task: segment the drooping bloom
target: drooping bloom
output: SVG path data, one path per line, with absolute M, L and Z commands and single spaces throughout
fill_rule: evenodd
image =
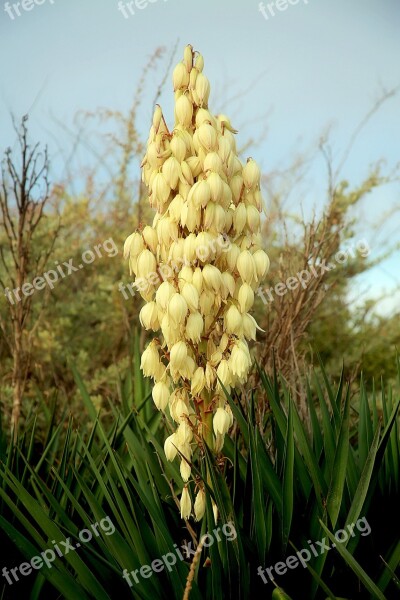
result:
M 192 505 L 190 495 L 186 485 L 185 485 L 183 489 L 180 501 L 180 509 L 181 517 L 186 520 L 190 517 L 192 508 Z
M 205 512 L 206 504 L 205 493 L 203 489 L 200 489 L 196 496 L 195 502 L 194 505 L 194 509 L 195 517 L 196 521 L 200 521 L 203 517 Z

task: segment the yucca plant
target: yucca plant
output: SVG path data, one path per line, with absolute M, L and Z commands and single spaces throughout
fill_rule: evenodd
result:
M 210 84 L 203 71 L 203 56 L 189 45 L 184 48 L 183 60 L 174 68 L 175 123 L 170 131 L 159 105 L 155 110 L 142 168 L 142 178 L 148 189 L 149 203 L 156 211 L 153 223 L 130 235 L 125 242 L 124 254 L 135 277 L 135 285 L 146 302 L 140 313 L 143 328 L 157 333 L 143 353 L 141 364 L 144 374 L 154 380 L 152 396 L 157 409 L 169 413 L 176 428 L 166 439 L 164 449 L 169 461 L 180 456 L 180 472 L 184 485 L 180 507 L 182 517 L 187 518 L 193 513 L 189 486 L 197 492 L 194 510 L 196 521 L 204 516 L 206 493 L 200 479 L 192 481 L 192 465 L 197 448 L 204 457 L 205 445 L 217 453 L 221 451 L 225 436 L 234 421 L 221 384 L 230 389 L 246 381 L 251 365 L 248 341 L 255 339 L 257 325 L 250 312 L 254 302 L 254 292 L 269 268 L 269 259 L 263 249 L 260 228 L 261 195 L 259 166 L 250 157 L 243 166 L 238 156 L 233 128 L 226 115 L 213 115 L 209 109 Z
M 80 549 L 55 559 L 50 568 L 43 567 L 38 573 L 15 581 L 11 575 L 12 585 L 5 583 L 2 598 L 14 598 L 17 592 L 21 596 L 32 598 L 58 598 L 60 593 L 63 598 L 112 598 L 116 595 L 146 599 L 170 597 L 173 589 L 178 597 L 182 597 L 189 568 L 185 561 L 178 562 L 168 574 L 141 581 L 141 585 L 131 591 L 123 577 L 124 568 L 129 573 L 170 551 L 176 543 L 183 544 L 186 531 L 180 532 L 175 500 L 169 482 L 180 475 L 171 464 L 161 471 L 156 452 L 162 453 L 162 448 L 151 433 L 151 425 L 141 419 L 139 411 L 129 411 L 127 417 L 112 407 L 115 423 L 106 430 L 96 417 L 92 429 L 83 438 L 70 421 L 55 428 L 51 425 L 48 438 L 42 447 L 35 447 L 35 423 L 30 423 L 30 428 L 2 457 L 0 469 L 1 529 L 13 544 L 14 551 L 8 553 L 8 568 L 14 567 L 23 561 L 55 547 L 54 542 L 70 538 L 74 547 L 79 543 L 79 531 L 108 517 L 116 530 L 110 535 L 94 536 L 90 544 L 82 544 Z M 121 389 L 125 406 L 129 401 L 129 383 L 125 382 Z M 88 407 L 93 414 L 93 407 L 82 382 L 79 383 Z M 143 381 L 137 376 L 134 387 L 140 387 Z M 195 586 L 193 590 L 194 598 L 200 598 Z
M 233 435 L 225 438 L 225 462 L 218 461 L 209 449 L 195 474 L 207 489 L 205 517 L 199 525 L 182 524 L 177 511 L 180 474 L 178 466 L 165 460 L 162 444 L 166 422 L 157 428 L 154 420 L 161 414 L 152 409 L 149 423 L 141 405 L 125 410 L 132 401 L 132 389 L 144 385 L 140 373 L 129 374 L 121 386 L 122 408 L 110 407 L 115 423 L 102 424 L 97 418 L 92 429 L 80 435 L 71 422 L 50 429 L 45 445 L 37 446 L 33 417 L 15 445 L 1 446 L 1 529 L 8 539 L 6 568 L 14 567 L 53 546 L 52 542 L 70 537 L 73 546 L 79 541 L 78 532 L 89 525 L 109 517 L 116 528 L 112 536 L 103 534 L 77 550 L 54 560 L 51 570 L 45 567 L 11 585 L 4 583 L 3 598 L 14 598 L 17 593 L 27 598 L 113 598 L 117 596 L 139 598 L 183 598 L 185 587 L 191 588 L 188 598 L 245 598 L 260 591 L 266 598 L 395 598 L 400 588 L 396 573 L 400 559 L 398 500 L 399 427 L 397 417 L 399 401 L 389 389 L 368 397 L 362 381 L 352 396 L 342 377 L 336 386 L 329 383 L 323 368 L 308 384 L 308 407 L 310 415 L 310 431 L 299 415 L 284 380 L 277 375 L 273 379 L 259 371 L 271 407 L 263 422 L 257 425 L 253 414 L 255 398 L 226 397 L 239 425 Z M 124 570 L 134 572 L 189 540 L 195 549 L 203 534 L 212 532 L 215 528 L 213 501 L 218 508 L 221 523 L 233 523 L 237 537 L 204 547 L 193 563 L 191 557 L 178 560 L 172 569 L 129 583 L 123 577 Z M 336 543 L 332 535 L 363 518 L 370 527 L 369 536 L 358 530 L 344 543 L 279 576 L 274 570 L 274 583 L 264 570 L 291 555 L 325 538 L 325 544 Z M 265 584 L 258 568 L 268 580 Z
M 228 459 L 218 476 L 218 488 L 225 491 L 224 513 L 231 511 L 236 515 L 238 528 L 252 544 L 247 547 L 245 564 L 259 564 L 250 577 L 250 589 L 256 593 L 280 584 L 297 599 L 299 586 L 303 597 L 394 598 L 400 588 L 395 572 L 400 561 L 399 522 L 398 508 L 399 499 L 398 468 L 400 436 L 398 419 L 399 399 L 394 400 L 391 389 L 387 395 L 383 389 L 379 402 L 375 393 L 369 399 L 362 379 L 355 399 L 351 400 L 350 385 L 345 383 L 342 375 L 336 388 L 332 387 L 321 364 L 322 384 L 316 374 L 313 383 L 307 382 L 309 423 L 303 422 L 284 380 L 276 375 L 273 380 L 260 370 L 260 376 L 269 402 L 270 410 L 261 424 L 255 426 L 254 397 L 244 405 L 228 395 L 229 402 L 239 425 L 240 434 L 232 440 L 226 439 L 224 451 Z M 303 549 L 309 549 L 310 560 L 296 570 L 286 569 L 282 578 L 276 572 L 267 574 L 264 568 L 270 566 Z M 329 552 L 310 551 L 312 542 L 324 540 L 337 546 Z M 353 528 L 358 519 L 366 519 L 371 530 L 368 538 Z M 338 543 L 333 534 L 339 530 L 349 531 L 353 530 L 344 543 Z M 216 503 L 220 511 L 223 498 L 222 492 Z

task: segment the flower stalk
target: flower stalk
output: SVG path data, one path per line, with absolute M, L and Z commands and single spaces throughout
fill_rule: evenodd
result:
M 191 475 L 190 462 L 196 447 L 206 443 L 216 454 L 222 450 L 225 436 L 234 422 L 221 383 L 228 391 L 245 382 L 252 364 L 247 341 L 256 339 L 257 324 L 250 313 L 254 300 L 254 291 L 269 269 L 269 258 L 263 250 L 260 229 L 261 196 L 259 167 L 251 157 L 243 166 L 237 154 L 234 128 L 226 115 L 212 115 L 208 108 L 210 84 L 203 72 L 204 58 L 189 45 L 185 47 L 183 59 L 173 71 L 175 125 L 169 130 L 160 106 L 156 106 L 142 166 L 142 178 L 148 189 L 150 204 L 156 212 L 152 225 L 130 235 L 125 242 L 124 253 L 135 276 L 135 283 L 146 303 L 139 313 L 143 328 L 162 334 L 150 342 L 142 356 L 141 367 L 145 375 L 154 378 L 153 399 L 157 408 L 170 416 L 177 426 L 175 433 L 167 438 L 164 448 L 168 461 L 182 455 L 180 468 L 183 481 L 188 482 Z M 187 516 L 189 508 L 187 486 L 183 513 Z

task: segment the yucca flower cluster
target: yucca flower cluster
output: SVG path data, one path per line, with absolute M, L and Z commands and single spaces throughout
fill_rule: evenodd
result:
M 252 363 L 247 340 L 255 340 L 257 323 L 249 313 L 254 301 L 254 292 L 269 269 L 269 258 L 261 248 L 260 215 L 262 204 L 259 167 L 250 157 L 244 166 L 238 158 L 233 126 L 225 115 L 214 116 L 207 110 L 211 84 L 203 73 L 204 58 L 189 45 L 184 49 L 184 59 L 172 71 L 175 96 L 175 126 L 169 131 L 160 107 L 156 106 L 142 168 L 142 177 L 148 189 L 150 205 L 156 210 L 153 224 L 129 236 L 125 243 L 124 253 L 136 278 L 135 282 L 146 303 L 139 314 L 143 328 L 163 334 L 152 340 L 143 353 L 141 365 L 144 375 L 154 378 L 153 399 L 158 410 L 168 412 L 178 428 L 165 441 L 164 450 L 168 460 L 174 460 L 179 451 L 181 477 L 187 483 L 191 474 L 190 462 L 194 449 L 206 442 L 216 453 L 222 449 L 225 436 L 234 421 L 221 384 L 228 390 L 246 381 Z M 202 518 L 205 506 L 204 489 L 199 489 L 194 507 L 196 519 Z M 185 485 L 182 496 L 181 515 L 187 519 L 192 509 L 190 496 Z

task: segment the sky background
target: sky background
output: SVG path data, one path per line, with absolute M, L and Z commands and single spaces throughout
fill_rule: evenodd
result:
M 354 129 L 383 92 L 400 85 L 400 0 L 307 0 L 302 0 L 266 20 L 259 10 L 259 3 L 252 0 L 154 0 L 125 19 L 116 0 L 48 0 L 12 19 L 4 10 L 5 3 L 0 0 L 0 151 L 15 144 L 15 134 L 11 128 L 10 111 L 17 117 L 29 112 L 31 138 L 48 144 L 53 161 L 53 181 L 62 175 L 61 147 L 67 152 L 73 141 L 57 121 L 72 129 L 77 110 L 93 110 L 102 106 L 123 110 L 129 109 L 143 67 L 157 46 L 164 46 L 170 51 L 179 39 L 176 62 L 181 59 L 181 49 L 189 42 L 204 55 L 206 73 L 211 83 L 210 109 L 230 115 L 242 141 L 258 136 L 267 124 L 267 134 L 252 154 L 267 173 L 286 167 L 295 155 L 315 148 L 321 134 L 331 126 L 331 142 L 334 159 L 338 165 Z M 386 102 L 360 135 L 341 175 L 355 185 L 361 182 L 371 164 L 383 157 L 388 171 L 400 161 L 400 94 Z M 400 210 L 392 214 L 379 235 L 368 236 L 369 228 L 394 209 L 400 208 L 400 186 L 399 182 L 383 187 L 367 197 L 358 213 L 360 236 L 368 238 L 373 256 L 378 256 L 386 243 L 397 244 L 400 239 Z M 400 283 L 400 251 L 361 278 L 352 293 L 355 300 L 362 292 L 375 298 L 385 290 L 392 296 L 379 306 L 383 314 L 399 307 L 400 295 L 393 292 Z M 321 208 L 326 196 L 326 172 L 322 159 L 317 156 L 310 167 L 305 185 L 292 205 Z M 147 135 L 152 113 L 151 101 L 165 69 L 166 58 L 159 71 L 150 74 L 140 115 L 141 130 Z M 164 113 L 173 116 L 170 79 L 160 100 Z M 82 157 L 89 164 L 94 158 L 88 153 Z M 237 93 L 244 90 L 246 94 L 235 100 Z

